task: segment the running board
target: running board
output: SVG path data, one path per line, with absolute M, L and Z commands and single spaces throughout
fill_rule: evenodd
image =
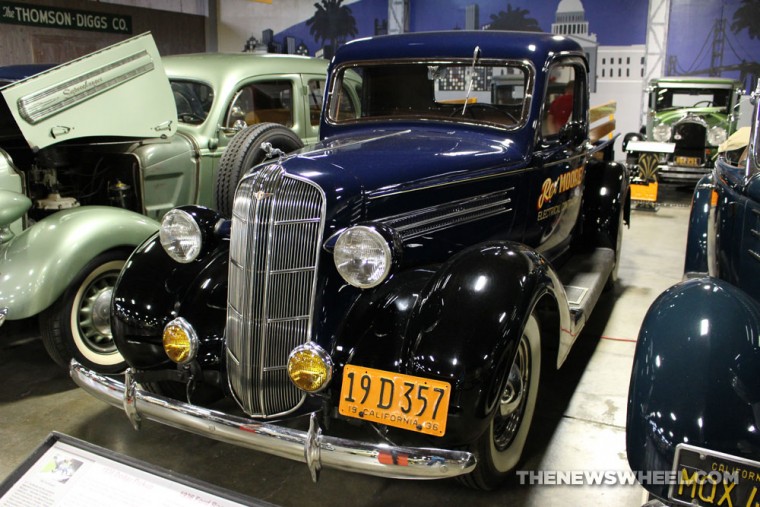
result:
M 573 322 L 572 334 L 576 337 L 585 324 L 587 318 L 597 303 L 606 285 L 615 263 L 615 251 L 609 248 L 597 248 L 592 255 L 578 255 L 571 257 L 559 272 L 559 277 L 565 289 Z

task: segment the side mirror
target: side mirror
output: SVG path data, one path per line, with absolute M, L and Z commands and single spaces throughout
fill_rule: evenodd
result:
M 583 144 L 586 140 L 587 136 L 585 125 L 581 122 L 572 122 L 572 121 L 565 124 L 559 131 L 559 138 L 562 143 L 569 143 L 575 145 Z

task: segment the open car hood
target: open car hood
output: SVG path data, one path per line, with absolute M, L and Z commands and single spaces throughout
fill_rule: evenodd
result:
M 5 137 L 19 130 L 33 150 L 37 150 L 59 142 L 88 137 L 113 137 L 146 138 L 168 136 L 176 132 L 177 114 L 172 91 L 152 35 L 146 33 L 4 87 L 1 91 L 4 101 L 0 106 L 0 136 Z

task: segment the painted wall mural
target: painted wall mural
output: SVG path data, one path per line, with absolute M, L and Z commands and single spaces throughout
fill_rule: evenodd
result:
M 533 2 L 522 0 L 505 1 L 501 0 L 411 0 L 409 16 L 409 31 L 420 31 L 462 29 L 481 29 L 522 30 L 551 32 L 559 12 L 583 13 L 592 33 L 596 34 L 599 44 L 618 46 L 641 44 L 645 42 L 647 7 L 646 2 L 633 2 L 625 0 L 570 0 Z M 274 35 L 274 40 L 283 45 L 287 36 L 309 48 L 309 54 L 315 54 L 331 42 L 343 43 L 356 37 L 363 37 L 386 33 L 388 25 L 388 0 L 361 0 L 352 2 L 344 0 L 321 0 L 315 4 L 315 17 L 300 22 Z
M 565 33 L 582 41 L 584 47 L 595 48 L 589 56 L 596 56 L 595 70 L 599 80 L 641 76 L 641 69 L 609 66 L 609 61 L 619 62 L 620 55 L 604 57 L 610 47 L 641 47 L 638 55 L 626 54 L 625 59 L 642 59 L 646 36 L 647 2 L 624 0 L 559 0 L 555 1 L 497 0 L 411 0 L 408 16 L 408 31 L 463 29 L 501 29 L 539 31 L 563 33 L 557 25 L 579 21 L 582 30 Z M 664 74 L 669 75 L 706 75 L 730 77 L 742 80 L 749 91 L 759 76 L 760 30 L 760 0 L 672 0 Z M 388 33 L 388 0 L 321 0 L 316 3 L 313 16 L 270 36 L 279 47 L 294 42 L 304 53 L 330 55 L 333 48 L 354 38 Z
M 671 0 L 670 20 L 668 34 L 665 75 L 691 75 L 728 77 L 741 80 L 747 91 L 751 91 L 760 75 L 760 0 Z
M 593 104 L 617 101 L 617 132 L 639 131 L 647 105 L 644 98 L 648 2 L 627 0 L 410 0 L 405 27 L 408 31 L 501 29 L 539 31 L 561 34 L 576 39 L 589 57 Z M 712 75 L 742 79 L 748 92 L 753 90 L 759 74 L 760 34 L 760 0 L 670 0 L 671 6 L 664 75 Z M 389 20 L 389 0 L 319 0 L 314 3 L 313 15 L 275 33 L 270 30 L 263 38 L 269 50 L 331 57 L 335 48 L 352 39 L 388 33 L 389 26 L 399 26 L 398 20 Z M 285 48 L 298 48 L 290 52 Z

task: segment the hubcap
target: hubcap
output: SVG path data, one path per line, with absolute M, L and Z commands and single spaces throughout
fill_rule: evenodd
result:
M 110 326 L 110 305 L 113 288 L 108 288 L 100 291 L 93 301 L 92 318 L 93 326 L 101 335 L 105 336 L 112 337 Z
M 118 273 L 104 273 L 85 289 L 78 312 L 79 331 L 82 340 L 88 348 L 98 353 L 107 354 L 115 351 L 115 347 L 110 326 L 110 305 L 113 289 Z
M 494 444 L 498 451 L 503 451 L 510 445 L 520 427 L 525 409 L 531 372 L 530 365 L 530 347 L 527 337 L 523 336 L 519 344 L 515 359 L 511 367 L 505 387 L 501 397 L 497 415 L 494 420 L 494 428 L 493 432 Z

